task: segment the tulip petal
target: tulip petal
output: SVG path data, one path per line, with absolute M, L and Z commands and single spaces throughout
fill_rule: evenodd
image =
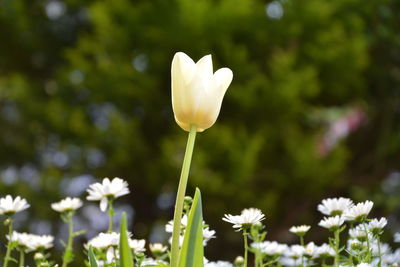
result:
M 204 87 L 207 88 L 208 85 L 212 78 L 213 74 L 213 68 L 212 59 L 211 55 L 207 55 L 203 57 L 196 63 L 197 69 L 197 73 L 201 78 Z
M 224 96 L 233 78 L 233 72 L 228 68 L 221 68 L 214 74 L 208 90 L 204 91 L 205 95 L 201 98 L 204 100 L 200 105 L 201 109 L 198 110 L 196 116 L 197 120 L 201 122 L 199 126 L 200 130 L 204 130 L 211 127 L 215 122 L 219 114 Z
M 215 89 L 220 90 L 224 95 L 226 91 L 232 81 L 233 77 L 233 72 L 228 68 L 222 68 L 218 70 L 217 70 L 214 75 L 213 78 Z
M 181 122 L 175 115 L 175 120 L 178 125 L 183 129 L 184 129 L 184 130 L 189 132 L 190 130 L 190 124 L 185 123 Z
M 180 120 L 191 110 L 191 103 L 187 100 L 192 98 L 189 90 L 187 90 L 188 85 L 196 74 L 196 65 L 192 59 L 182 52 L 179 52 L 175 54 L 172 62 L 171 73 L 172 103 L 175 116 Z
M 183 78 L 183 82 L 186 84 L 190 82 L 196 70 L 196 63 L 188 56 L 185 53 L 181 52 L 177 52 L 174 56 L 172 63 L 172 67 L 171 70 L 173 75 L 176 74 L 175 78 L 176 77 L 178 77 Z

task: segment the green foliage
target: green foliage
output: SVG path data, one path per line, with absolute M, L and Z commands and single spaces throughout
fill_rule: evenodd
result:
M 88 253 L 89 259 L 89 261 L 90 267 L 98 267 L 98 264 L 95 256 L 93 250 L 93 249 L 90 245 Z
M 399 89 L 399 71 L 400 37 L 398 33 L 400 11 L 396 0 L 344 0 L 272 1 L 282 6 L 282 17 L 276 18 L 265 15 L 270 1 L 246 0 L 98 1 L 62 0 L 66 12 L 55 18 L 46 16 L 47 1 L 2 0 L 0 4 L 0 34 L 5 37 L 0 43 L 0 149 L 1 181 L 0 194 L 22 195 L 35 203 L 28 212 L 39 220 L 49 220 L 57 230 L 57 214 L 49 212 L 48 202 L 60 200 L 66 180 L 84 174 L 90 174 L 96 177 L 119 176 L 128 180 L 134 193 L 127 201 L 136 209 L 135 225 L 139 224 L 137 235 L 144 237 L 150 233 L 155 213 L 165 216 L 163 223 L 171 218 L 172 209 L 149 211 L 161 193 L 175 193 L 186 138 L 174 121 L 170 100 L 170 64 L 175 51 L 183 51 L 196 59 L 210 52 L 213 56 L 215 68 L 228 67 L 234 71 L 234 80 L 226 95 L 218 121 L 213 127 L 198 136 L 193 162 L 193 169 L 188 191 L 197 186 L 202 189 L 207 222 L 217 227 L 224 212 L 239 212 L 244 207 L 256 205 L 266 213 L 273 238 L 281 238 L 291 224 L 314 221 L 314 215 L 308 211 L 324 196 L 354 195 L 356 200 L 374 195 L 381 207 L 386 205 L 388 197 L 380 192 L 380 184 L 389 172 L 398 168 L 398 155 L 400 150 Z M 320 156 L 318 148 L 330 125 L 339 115 L 325 115 L 332 110 L 342 111 L 355 106 L 364 110 L 367 120 L 346 139 L 341 139 L 330 153 Z M 219 241 L 210 242 L 210 255 L 229 240 L 228 227 L 218 229 Z M 390 195 L 390 212 L 400 207 L 397 195 Z M 293 210 L 302 215 L 294 221 Z
M 203 223 L 202 208 L 201 195 L 200 191 L 197 187 L 196 190 L 191 208 L 189 214 L 187 227 L 185 233 L 183 242 L 179 257 L 179 267 L 194 266 L 200 267 L 204 266 L 204 258 L 203 235 Z
M 131 250 L 129 246 L 128 240 L 127 221 L 125 212 L 123 212 L 122 215 L 121 220 L 120 233 L 119 254 L 120 252 L 119 259 L 120 263 L 119 264 L 120 267 L 132 267 L 134 266 L 132 254 Z

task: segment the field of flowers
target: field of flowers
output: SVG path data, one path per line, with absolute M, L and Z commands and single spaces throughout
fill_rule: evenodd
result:
M 176 122 L 181 128 L 189 133 L 176 200 L 174 218 L 166 224 L 165 231 L 172 235 L 169 244 L 152 243 L 147 245 L 146 240 L 138 240 L 127 228 L 126 214 L 123 214 L 119 231 L 113 225 L 115 215 L 114 203 L 117 199 L 130 193 L 128 183 L 120 178 L 105 178 L 100 182 L 90 185 L 87 191 L 87 201 L 98 201 L 100 210 L 108 213 L 109 218 L 108 231 L 100 233 L 88 241 L 83 248 L 87 256 L 87 261 L 80 264 L 92 267 L 103 266 L 137 267 L 144 266 L 199 267 L 224 267 L 234 266 L 238 267 L 289 266 L 361 266 L 398 266 L 400 262 L 400 250 L 393 250 L 380 239 L 387 222 L 386 218 L 373 218 L 370 214 L 373 207 L 373 201 L 355 203 L 346 197 L 324 199 L 317 208 L 324 216 L 318 224 L 331 233 L 331 237 L 324 243 L 318 245 L 307 239 L 307 233 L 312 227 L 308 225 L 294 226 L 288 230 L 299 237 L 299 243 L 288 245 L 269 240 L 264 222 L 265 214 L 257 208 L 244 209 L 239 215 L 225 214 L 222 220 L 231 224 L 234 230 L 243 236 L 243 253 L 231 262 L 223 261 L 208 261 L 204 252 L 204 246 L 216 237 L 216 233 L 203 220 L 203 208 L 206 213 L 208 208 L 202 206 L 200 189 L 196 190 L 194 197 L 185 196 L 191 161 L 197 132 L 202 132 L 212 126 L 217 120 L 225 93 L 233 78 L 233 72 L 225 67 L 214 72 L 210 54 L 204 57 L 196 63 L 184 53 L 180 52 L 173 58 L 171 71 L 172 85 L 172 104 Z M 22 197 L 8 195 L 0 199 L 0 212 L 5 219 L 4 224 L 8 229 L 8 233 L 4 239 L 6 243 L 6 253 L 2 267 L 16 266 L 25 267 L 26 257 L 32 257 L 38 267 L 68 266 L 74 260 L 73 239 L 85 233 L 85 229 L 74 229 L 74 213 L 84 205 L 81 199 L 68 197 L 50 206 L 53 210 L 60 213 L 61 218 L 68 226 L 68 240 L 62 241 L 65 249 L 62 259 L 54 258 L 50 253 L 55 241 L 53 236 L 22 233 L 14 228 L 14 215 L 30 207 L 28 201 Z M 395 235 L 395 241 L 400 241 L 400 235 Z

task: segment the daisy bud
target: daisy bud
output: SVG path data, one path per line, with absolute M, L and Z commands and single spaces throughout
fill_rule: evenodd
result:
M 154 256 L 159 257 L 165 253 L 168 249 L 168 248 L 160 243 L 153 243 L 155 244 L 150 244 L 149 246 L 150 250 Z
M 234 261 L 234 265 L 240 267 L 238 266 L 243 266 L 244 262 L 244 258 L 241 256 L 237 256 L 235 260 Z
M 211 127 L 215 122 L 219 114 L 225 92 L 232 81 L 233 75 L 231 70 L 227 68 L 218 69 L 214 74 L 211 55 L 204 56 L 196 63 L 188 56 L 182 52 L 175 53 L 172 63 L 171 70 L 172 104 L 175 118 L 178 125 L 184 130 L 189 131 L 191 125 L 195 125 L 198 132 L 201 132 Z
M 185 196 L 184 201 L 185 203 L 191 205 L 192 201 L 193 201 L 192 197 L 188 196 Z
M 42 260 L 44 257 L 45 256 L 41 253 L 38 252 L 34 254 L 34 259 L 37 260 Z

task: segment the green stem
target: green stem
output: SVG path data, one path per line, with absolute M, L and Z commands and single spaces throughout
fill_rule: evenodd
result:
M 326 265 L 326 259 L 324 256 L 322 259 L 322 267 L 325 267 Z
M 340 248 L 340 239 L 339 235 L 340 233 L 340 229 L 336 229 L 334 233 L 335 247 L 335 251 L 334 266 L 337 267 L 339 266 L 340 254 L 339 252 Z
M 20 254 L 19 263 L 19 267 L 25 267 L 25 262 L 24 264 L 25 260 L 25 254 L 23 249 L 20 249 Z
M 382 258 L 381 251 L 380 237 L 381 236 L 377 235 L 377 240 L 378 250 L 379 258 L 378 267 L 381 267 Z
M 69 230 L 69 234 L 67 244 L 63 257 L 63 262 L 62 267 L 66 267 L 72 260 L 72 247 L 74 235 L 73 228 L 73 218 L 72 220 L 73 214 L 74 213 L 70 212 L 66 215 L 67 217 L 67 221 Z
M 247 232 L 244 228 L 243 232 L 244 242 L 244 267 L 247 267 L 248 259 L 248 245 L 247 236 Z
M 304 246 L 304 236 L 300 236 L 300 243 L 303 248 Z M 303 254 L 301 258 L 302 266 L 304 267 L 304 262 L 305 264 L 304 260 L 304 256 Z
M 108 199 L 108 203 L 109 209 L 108 211 L 109 215 L 109 227 L 108 231 L 109 233 L 113 232 L 113 224 L 114 212 L 113 203 L 113 199 Z
M 117 254 L 116 248 L 113 249 L 114 259 L 114 263 L 115 267 L 119 266 L 118 265 Z
M 353 261 L 353 253 L 350 253 L 350 257 L 349 258 L 350 264 L 354 264 Z M 353 225 L 354 225 L 353 221 L 350 222 L 350 227 L 349 231 L 351 231 L 352 228 L 353 230 Z
M 10 217 L 8 218 L 9 222 L 9 236 L 10 240 L 8 241 L 6 253 L 4 260 L 3 266 L 6 267 L 8 267 L 8 263 L 10 259 L 11 249 L 11 244 L 10 244 L 12 241 L 13 226 L 13 222 L 12 217 Z
M 175 206 L 174 216 L 173 223 L 173 228 L 171 250 L 171 267 L 178 267 L 179 249 L 179 240 L 181 228 L 181 222 L 183 207 L 184 200 L 191 162 L 195 142 L 196 132 L 196 126 L 191 124 L 186 148 L 179 184 L 178 189 Z
M 367 250 L 367 261 L 368 263 L 371 257 L 370 256 L 371 253 L 370 248 L 370 246 L 369 237 L 367 228 L 365 223 L 363 222 L 362 222 L 364 229 L 365 234 L 366 234 Z

